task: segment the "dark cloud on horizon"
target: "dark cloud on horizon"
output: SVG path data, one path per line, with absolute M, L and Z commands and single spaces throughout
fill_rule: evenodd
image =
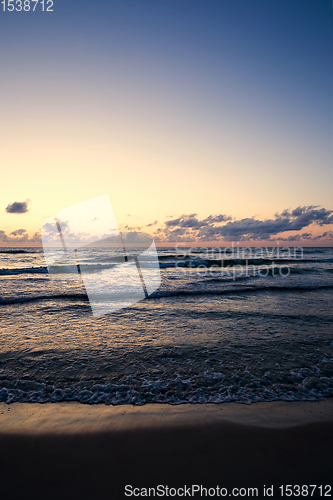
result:
M 303 239 L 307 239 L 311 240 L 312 238 L 312 233 L 302 233 L 301 238 Z
M 212 225 L 215 223 L 219 223 L 224 222 L 231 220 L 231 217 L 223 214 L 217 215 L 211 215 L 203 220 L 197 220 L 197 214 L 192 214 L 188 215 L 183 215 L 178 218 L 164 222 L 167 227 L 178 227 L 198 229 L 204 227 Z
M 321 226 L 333 224 L 333 210 L 329 210 L 317 206 L 311 205 L 297 208 L 293 210 L 286 209 L 281 213 L 276 213 L 273 219 L 261 220 L 253 217 L 235 220 L 224 214 L 216 215 L 212 215 L 202 220 L 197 219 L 197 214 L 181 215 L 180 217 L 169 220 L 164 223 L 164 227 L 157 230 L 156 236 L 159 241 L 191 241 L 195 240 L 200 241 L 211 241 L 220 240 L 228 242 L 233 241 L 256 241 L 267 240 L 274 241 L 278 240 L 285 241 L 298 241 L 303 238 L 309 240 L 314 239 L 327 238 L 331 237 L 329 232 L 324 233 L 320 236 L 313 238 L 311 233 L 306 232 L 302 235 L 298 234 L 284 237 L 277 237 L 277 235 L 283 233 L 291 231 L 296 232 L 313 225 Z
M 153 236 L 158 242 L 188 242 L 223 241 L 227 242 L 236 241 L 276 241 L 297 242 L 304 240 L 309 242 L 324 239 L 333 240 L 333 231 L 329 229 L 314 237 L 310 231 L 287 235 L 282 233 L 291 232 L 295 233 L 311 226 L 321 227 L 325 225 L 333 225 L 333 211 L 317 206 L 304 206 L 292 210 L 288 210 L 275 214 L 274 218 L 263 220 L 254 217 L 236 220 L 225 214 L 211 215 L 205 219 L 199 220 L 197 214 L 184 214 L 179 217 L 166 221 L 162 227 L 157 228 Z M 40 233 L 36 232 L 33 236 L 29 236 L 25 229 L 20 228 L 8 234 L 0 229 L 0 244 L 11 245 L 41 245 Z M 120 230 L 131 231 L 142 231 L 142 226 L 135 227 L 126 225 Z M 144 227 L 156 226 L 157 220 Z
M 6 210 L 7 213 L 16 214 L 22 214 L 28 212 L 28 202 L 31 200 L 27 200 L 24 202 L 16 202 L 16 201 L 11 204 L 8 204 L 5 210 Z
M 270 239 L 270 241 L 282 241 L 291 242 L 300 241 L 301 239 L 301 235 L 297 234 L 298 235 L 291 235 L 285 238 L 281 237 Z
M 17 230 L 16 230 L 10 233 L 10 235 L 15 236 L 13 237 L 19 236 L 23 236 L 26 232 L 26 230 L 24 229 L 19 229 Z
M 312 238 L 313 240 L 317 240 L 323 238 L 329 239 L 333 239 L 333 231 L 327 231 L 329 232 L 325 232 L 320 235 L 317 236 Z
M 14 245 L 14 246 L 18 244 L 23 245 L 28 245 L 33 244 L 40 245 L 42 244 L 40 232 L 36 232 L 33 236 L 29 236 L 29 235 L 25 229 L 19 229 L 13 231 L 8 235 L 2 230 L 0 230 L 0 243 L 6 243 L 4 244 Z

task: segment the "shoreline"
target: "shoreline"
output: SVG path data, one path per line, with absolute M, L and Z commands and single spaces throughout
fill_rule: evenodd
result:
M 0 433 L 54 433 L 98 432 L 194 425 L 220 424 L 227 421 L 238 424 L 254 426 L 265 428 L 285 428 L 313 423 L 333 422 L 333 398 L 319 401 L 278 401 L 253 403 L 249 405 L 238 403 L 200 404 L 149 404 L 140 406 L 128 405 L 108 405 L 100 404 L 92 405 L 73 402 L 41 403 L 0 403 Z

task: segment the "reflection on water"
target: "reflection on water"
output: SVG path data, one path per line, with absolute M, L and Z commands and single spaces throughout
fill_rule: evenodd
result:
M 332 277 L 332 249 L 327 249 L 311 255 L 312 262 L 289 263 L 293 272 L 286 278 L 256 275 L 232 280 L 224 278 L 218 268 L 206 274 L 197 267 L 176 268 L 173 249 L 160 249 L 161 285 L 153 295 L 132 306 L 98 318 L 93 317 L 81 276 L 74 274 L 48 274 L 38 271 L 46 267 L 41 252 L 0 255 L 3 270 L 12 270 L 11 274 L 0 274 L 1 287 L 0 326 L 0 400 L 5 401 L 48 401 L 75 400 L 83 402 L 126 403 L 143 404 L 149 402 L 210 402 L 231 401 L 248 402 L 281 399 L 289 400 L 316 399 L 333 396 Z M 84 264 L 89 268 L 96 256 L 91 253 Z M 101 265 L 109 263 L 105 254 Z M 118 259 L 115 249 L 111 258 Z M 99 261 L 104 251 L 99 251 Z

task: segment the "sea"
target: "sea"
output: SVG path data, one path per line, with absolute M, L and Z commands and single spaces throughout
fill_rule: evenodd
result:
M 333 248 L 299 248 L 274 246 L 266 248 L 222 247 L 189 247 L 179 246 L 157 247 L 160 285 L 154 292 L 134 304 L 98 316 L 94 315 L 81 274 L 64 268 L 55 273 L 49 273 L 42 248 L 0 248 L 0 401 L 7 403 L 18 402 L 32 402 L 36 403 L 74 401 L 89 404 L 124 404 L 143 405 L 149 403 L 192 404 L 233 402 L 249 404 L 256 402 L 281 400 L 288 401 L 319 400 L 333 396 Z M 85 269 L 98 284 L 101 267 L 116 266 L 119 249 L 96 248 L 93 257 L 90 251 L 86 258 Z

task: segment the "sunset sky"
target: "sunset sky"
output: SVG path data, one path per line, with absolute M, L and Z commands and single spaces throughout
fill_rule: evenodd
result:
M 175 241 L 275 243 L 278 238 L 320 246 L 333 244 L 333 21 L 331 0 L 94 0 L 54 0 L 53 12 L 43 12 L 38 4 L 35 12 L 0 12 L 0 158 L 1 172 L 0 195 L 0 245 L 38 244 L 39 238 L 33 236 L 50 216 L 72 205 L 108 193 L 120 229 L 150 231 L 160 242 Z

